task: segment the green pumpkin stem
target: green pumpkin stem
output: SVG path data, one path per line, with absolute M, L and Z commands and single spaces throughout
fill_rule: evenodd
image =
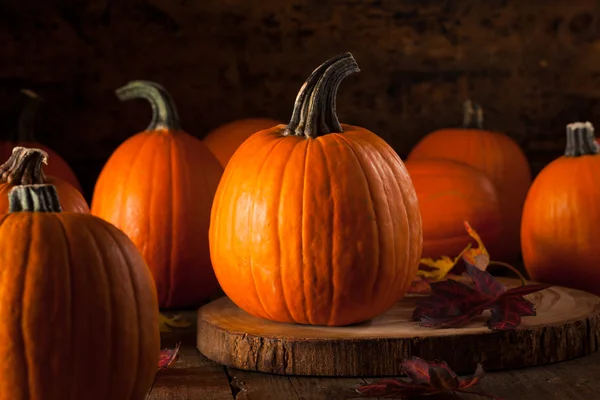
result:
M 18 212 L 62 212 L 62 208 L 59 199 L 55 186 L 48 184 L 40 184 L 38 185 L 23 185 L 15 186 L 9 193 L 9 213 Z
M 17 146 L 13 148 L 12 154 L 6 162 L 0 166 L 0 179 L 5 182 L 16 185 L 37 185 L 46 183 L 46 177 L 43 170 L 42 165 L 48 163 L 48 154 L 44 151 L 40 149 Z
M 359 68 L 351 53 L 343 53 L 327 61 L 318 67 L 307 79 L 297 95 L 291 119 L 283 134 L 301 136 L 308 138 L 312 138 L 331 133 L 341 133 L 343 130 L 336 114 L 336 95 L 342 80 L 350 74 L 360 72 Z
M 43 98 L 31 90 L 27 89 L 21 89 L 21 93 L 27 96 L 29 99 L 27 103 L 20 113 L 18 129 L 17 142 L 35 142 L 34 129 L 34 123 L 36 115 L 44 101 Z
M 600 153 L 600 147 L 597 142 L 595 137 L 593 125 L 589 122 L 577 122 L 566 125 L 566 146 L 564 155 L 568 157 L 575 157 L 587 155 L 594 155 Z
M 147 131 L 162 130 L 170 130 L 174 131 L 180 129 L 180 124 L 177 109 L 171 96 L 161 85 L 150 81 L 136 80 L 128 83 L 124 86 L 119 88 L 115 91 L 117 97 L 122 101 L 126 101 L 134 99 L 145 99 L 150 103 L 153 115 L 151 123 L 146 129 Z
M 476 129 L 483 129 L 483 123 L 484 119 L 482 107 L 478 103 L 474 103 L 469 99 L 463 103 L 463 128 L 470 128 L 474 122 Z

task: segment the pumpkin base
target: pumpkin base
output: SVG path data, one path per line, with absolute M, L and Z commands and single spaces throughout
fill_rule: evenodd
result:
M 459 374 L 471 374 L 477 363 L 484 361 L 486 371 L 511 369 L 540 365 L 567 360 L 588 355 L 596 351 L 600 340 L 600 297 L 573 289 L 555 286 L 527 297 L 536 304 L 537 316 L 523 318 L 520 326 L 515 331 L 493 332 L 484 325 L 489 316 L 488 311 L 461 329 L 435 329 L 419 327 L 417 323 L 411 321 L 412 312 L 420 295 L 407 295 L 390 310 L 368 322 L 348 327 L 326 327 L 278 323 L 250 316 L 226 297 L 216 300 L 198 310 L 198 329 L 197 346 L 201 353 L 212 360 L 233 368 L 285 375 L 338 376 L 397 376 L 402 374 L 398 360 L 415 355 L 425 359 L 443 359 Z M 497 278 L 509 287 L 520 286 L 520 280 Z

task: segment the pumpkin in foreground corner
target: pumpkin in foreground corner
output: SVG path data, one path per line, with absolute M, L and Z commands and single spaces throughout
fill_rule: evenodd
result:
M 210 261 L 208 238 L 211 205 L 223 168 L 202 141 L 182 130 L 175 105 L 169 93 L 160 85 L 147 81 L 133 81 L 117 90 L 117 96 L 123 101 L 139 98 L 147 99 L 152 106 L 153 114 L 152 122 L 144 131 L 134 135 L 120 145 L 113 153 L 103 168 L 95 186 L 91 208 L 92 214 L 107 220 L 125 232 L 141 251 L 155 279 L 161 309 L 198 308 L 219 289 Z
M 144 400 L 154 378 L 160 353 L 158 307 L 154 282 L 142 256 L 125 234 L 110 224 L 90 214 L 63 212 L 56 189 L 52 184 L 14 186 L 9 194 L 10 211 L 0 222 L 0 283 L 1 291 L 0 328 L 0 400 Z
M 549 163 L 536 177 L 527 196 L 524 207 L 521 234 L 524 265 L 532 280 L 580 289 L 600 296 L 600 268 L 598 264 L 598 240 L 600 236 L 600 187 L 598 178 L 600 169 L 600 146 L 595 142 L 593 125 L 588 122 L 568 124 L 567 129 L 567 143 L 564 155 Z
M 416 274 L 422 248 L 422 229 L 417 197 L 409 176 L 401 159 L 383 139 L 364 128 L 339 123 L 335 110 L 335 96 L 342 78 L 360 70 L 351 54 L 345 53 L 322 64 L 309 77 L 298 94 L 290 122 L 254 134 L 239 147 L 226 167 L 213 203 L 209 236 L 212 263 L 221 287 L 231 300 L 249 314 L 274 321 L 318 325 L 341 326 L 366 321 L 390 309 L 406 292 Z

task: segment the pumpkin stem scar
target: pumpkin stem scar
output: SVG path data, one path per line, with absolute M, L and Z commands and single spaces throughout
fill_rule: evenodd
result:
M 41 96 L 29 89 L 21 89 L 21 93 L 27 96 L 29 99 L 27 103 L 20 113 L 18 129 L 17 142 L 35 142 L 34 129 L 34 123 L 35 117 L 44 100 Z
M 469 128 L 473 121 L 473 116 L 475 119 L 475 125 L 477 129 L 483 129 L 483 122 L 484 118 L 483 114 L 483 110 L 480 104 L 474 103 L 469 99 L 463 103 L 463 128 Z
M 153 114 L 151 122 L 145 131 L 166 130 L 175 131 L 180 129 L 180 123 L 177 109 L 171 96 L 161 85 L 150 81 L 136 80 L 128 83 L 115 91 L 117 97 L 122 101 L 126 101 L 139 98 L 147 100 L 151 104 Z
M 32 185 L 23 185 L 15 186 L 9 193 L 9 213 L 18 212 L 62 212 L 62 208 L 59 199 L 57 191 L 54 185 L 46 184 L 37 184 Z
M 13 148 L 12 153 L 8 160 L 0 166 L 0 179 L 6 182 L 17 185 L 29 185 L 42 184 L 46 183 L 46 178 L 41 164 L 47 164 L 48 154 L 44 151 L 40 149 L 17 146 Z
M 587 155 L 594 155 L 600 153 L 600 147 L 596 141 L 593 125 L 589 122 L 576 122 L 567 125 L 566 130 L 566 146 L 564 155 L 567 157 L 575 157 Z
M 342 80 L 349 75 L 361 71 L 351 53 L 347 52 L 332 58 L 315 69 L 302 86 L 296 98 L 291 119 L 285 130 L 283 135 L 290 135 L 303 136 L 307 138 L 312 138 L 331 133 L 341 133 L 343 130 L 336 114 L 336 95 Z

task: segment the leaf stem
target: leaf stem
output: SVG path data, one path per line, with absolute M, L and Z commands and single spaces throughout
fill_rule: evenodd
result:
M 527 279 L 515 268 L 511 265 L 510 264 L 499 261 L 489 261 L 488 266 L 494 265 L 503 267 L 510 270 L 516 275 L 518 276 L 521 281 L 522 285 L 523 286 L 527 285 Z

